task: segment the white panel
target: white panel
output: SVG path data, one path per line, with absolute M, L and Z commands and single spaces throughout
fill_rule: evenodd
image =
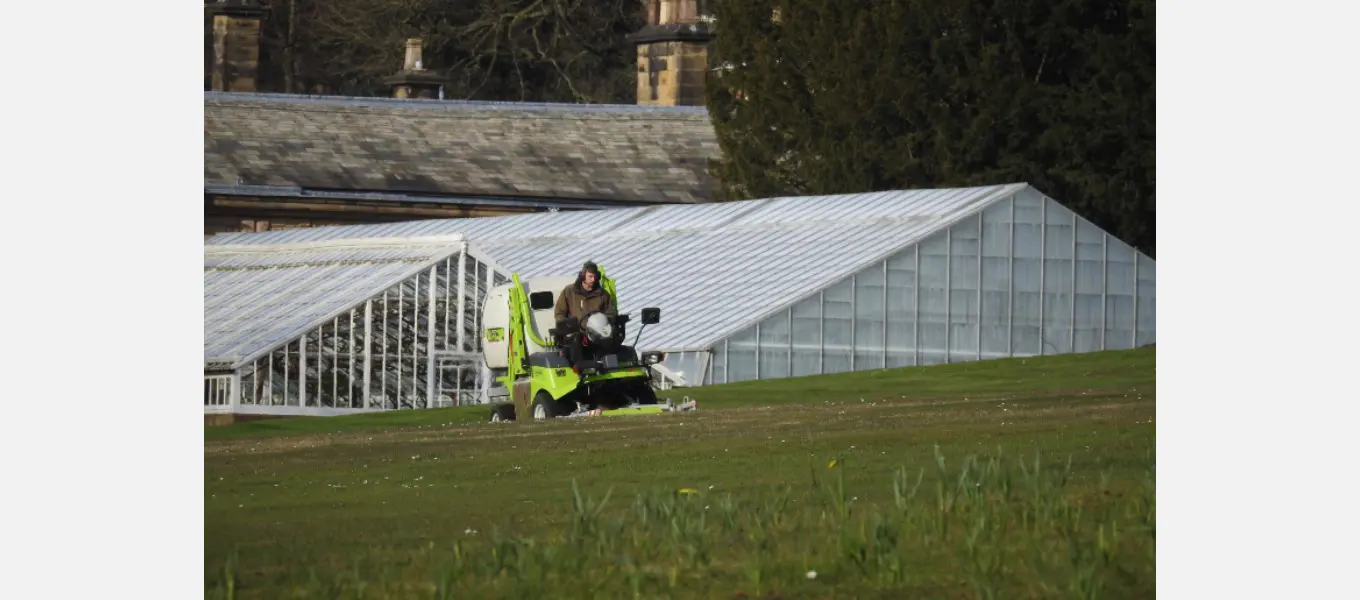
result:
M 712 361 L 706 376 L 707 383 L 711 385 L 727 383 L 727 358 L 726 353 L 727 341 L 722 341 L 712 347 Z
M 1144 255 L 1137 254 L 1137 336 L 1136 345 L 1140 346 L 1156 343 L 1156 263 Z
M 980 301 L 979 295 L 980 263 L 980 216 L 973 216 L 951 227 L 949 239 L 950 252 L 949 297 L 949 349 L 951 362 L 962 362 L 977 359 L 978 346 Z
M 891 257 L 888 261 L 887 292 L 887 318 L 886 331 L 887 353 L 887 367 L 911 366 L 916 364 L 916 271 L 917 253 L 914 247 Z
M 1042 351 L 1040 336 L 1042 297 L 1040 293 L 1043 273 L 1042 255 L 1043 245 L 1043 226 L 1036 224 L 1041 217 L 1041 204 L 1031 207 L 1021 195 L 1015 198 L 1014 253 L 1011 267 L 1012 275 L 1011 351 L 1014 356 L 1039 355 Z M 1034 222 L 1029 222 L 1032 216 Z
M 701 377 L 699 361 L 704 353 L 698 352 L 673 352 L 667 354 L 663 362 L 666 367 L 680 374 L 688 386 L 696 386 L 703 383 L 697 378 Z
M 948 280 L 949 274 L 948 245 L 945 234 L 941 232 L 919 245 L 920 256 L 918 325 L 919 363 L 924 365 L 948 362 Z
M 757 379 L 757 341 L 755 327 L 750 327 L 729 338 L 727 345 L 728 359 L 728 382 L 737 382 Z
M 859 370 L 881 368 L 884 364 L 884 325 L 884 268 L 882 263 L 877 263 L 855 274 L 854 312 L 855 316 L 854 334 L 854 369 Z
M 799 376 L 817 374 L 821 373 L 821 299 L 819 295 L 815 295 L 795 305 L 792 309 L 793 325 L 793 368 L 792 375 Z
M 1127 349 L 1133 347 L 1134 339 L 1134 296 L 1136 292 L 1136 285 L 1134 269 L 1134 252 L 1130 247 L 1112 236 L 1107 236 L 1105 331 L 1105 339 L 1104 348 L 1109 349 Z
M 1022 224 L 1041 225 L 1045 223 L 1043 215 L 1045 202 L 1044 196 L 1032 190 L 1026 189 L 1014 195 L 1013 199 L 1014 205 L 1014 221 L 1017 225 Z
M 1073 274 L 1074 236 L 1072 213 L 1049 200 L 1046 205 L 1046 225 L 1044 242 L 1043 307 L 1043 354 L 1058 354 L 1070 352 L 1072 347 Z
M 1104 262 L 1104 233 L 1087 221 L 1078 218 L 1077 233 L 1076 291 L 1074 311 L 1074 352 L 1087 352 L 1101 350 L 1103 345 L 1102 328 Z
M 983 255 L 981 276 L 982 296 L 980 314 L 981 340 L 981 354 L 984 359 L 1010 356 L 1011 265 L 1012 223 L 1011 217 L 1012 201 L 1006 200 L 995 205 L 983 213 Z
M 759 379 L 781 378 L 788 377 L 790 373 L 789 355 L 790 333 L 789 312 L 784 310 L 760 322 L 759 331 L 760 354 L 759 361 Z
M 850 371 L 852 355 L 853 317 L 854 311 L 852 302 L 853 288 L 848 280 L 844 280 L 823 291 L 823 373 L 832 373 Z

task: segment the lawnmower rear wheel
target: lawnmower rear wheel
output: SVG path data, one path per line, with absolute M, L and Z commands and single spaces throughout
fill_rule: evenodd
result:
M 515 414 L 514 405 L 506 403 L 491 404 L 490 422 L 494 422 L 515 421 Z

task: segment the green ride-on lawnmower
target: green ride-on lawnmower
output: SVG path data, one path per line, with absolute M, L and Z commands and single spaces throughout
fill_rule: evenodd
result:
M 601 313 L 590 314 L 580 326 L 569 320 L 557 322 L 553 310 L 560 292 L 575 281 L 575 277 L 532 277 L 523 282 L 517 274 L 512 274 L 512 281 L 489 290 L 484 305 L 482 328 L 484 361 L 509 393 L 509 401 L 492 402 L 490 421 L 512 421 L 522 415 L 531 415 L 534 420 L 542 419 L 631 415 L 696 410 L 696 403 L 687 399 L 681 403 L 658 399 L 652 387 L 651 367 L 665 359 L 661 352 L 637 352 L 633 345 L 625 344 L 626 326 L 632 318 L 626 313 L 613 318 Z M 567 350 L 568 336 L 583 336 L 583 360 L 573 366 Z M 644 308 L 641 312 L 642 327 L 660 322 L 660 308 Z M 600 284 L 618 306 L 615 282 L 600 271 Z

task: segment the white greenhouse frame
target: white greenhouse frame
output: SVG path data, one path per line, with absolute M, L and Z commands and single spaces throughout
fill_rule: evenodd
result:
M 205 242 L 205 262 L 240 255 L 224 269 L 303 264 L 303 274 L 330 265 L 407 264 L 398 281 L 375 286 L 370 279 L 342 290 L 348 304 L 229 361 L 205 351 L 205 413 L 323 414 L 447 405 L 487 401 L 489 381 L 477 346 L 480 293 L 514 273 L 526 276 L 573 274 L 584 260 L 595 260 L 618 280 L 623 313 L 654 305 L 662 308 L 662 324 L 645 328 L 640 349 L 667 352 L 665 363 L 687 386 L 1001 358 L 1132 348 L 1155 343 L 1156 263 L 1025 183 L 996 186 L 809 197 L 333 227 L 218 235 Z M 245 314 L 235 305 L 205 310 L 207 321 L 239 322 L 247 338 L 305 302 L 309 287 L 291 288 L 266 277 L 245 281 L 274 290 L 268 301 L 283 309 Z M 368 346 L 339 337 L 363 335 L 392 321 L 391 303 L 397 303 L 396 321 L 424 319 L 424 337 L 397 335 L 388 350 L 414 366 L 393 371 L 371 365 L 384 354 L 336 352 Z M 318 370 L 300 400 L 271 375 L 269 402 L 259 402 L 255 374 L 310 359 Z M 408 343 L 442 336 L 462 351 L 413 354 Z M 454 371 L 451 396 L 433 373 Z M 370 377 L 343 394 L 355 368 Z M 209 326 L 205 347 L 225 346 Z M 485 265 L 482 273 L 466 278 L 467 265 Z M 374 384 L 374 372 L 402 378 Z M 205 299 L 213 268 L 205 263 Z M 442 297 L 465 299 L 454 308 Z
M 678 352 L 675 367 L 709 385 L 744 381 L 1004 358 L 1128 349 L 1155 343 L 1155 262 L 1049 198 L 1029 188 L 965 216 L 922 241 L 899 250 L 806 297 L 755 318 L 753 324 L 704 350 Z M 843 322 L 842 335 L 827 335 L 829 322 Z M 744 353 L 733 370 L 733 354 Z M 1016 277 L 1026 270 L 1038 279 Z M 921 331 L 931 325 L 934 335 Z
M 333 291 L 343 307 L 314 319 L 275 342 L 250 343 L 267 337 L 248 327 L 244 352 L 229 357 L 208 356 L 205 362 L 205 414 L 310 415 L 322 416 L 408 408 L 426 408 L 484 402 L 490 373 L 482 363 L 478 320 L 485 291 L 508 280 L 507 272 L 461 239 L 344 241 L 245 247 L 218 245 L 205 247 L 205 256 L 230 264 L 205 267 L 205 274 L 225 270 L 284 271 L 288 274 L 273 278 L 289 283 L 262 287 L 246 302 L 263 304 L 253 314 L 235 319 L 266 323 L 285 319 L 298 298 L 337 273 L 332 268 L 347 267 L 359 271 L 396 263 L 399 276 L 374 287 L 371 278 L 357 277 L 358 287 L 337 286 Z M 389 248 L 424 250 L 413 255 L 393 257 Z

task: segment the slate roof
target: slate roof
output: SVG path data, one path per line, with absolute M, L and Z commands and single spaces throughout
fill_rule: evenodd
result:
M 392 192 L 446 196 L 503 196 L 669 203 L 710 202 L 715 185 L 706 172 L 708 158 L 717 158 L 720 150 L 704 107 L 508 103 L 205 92 L 204 179 L 207 186 L 264 186 L 286 188 Z

